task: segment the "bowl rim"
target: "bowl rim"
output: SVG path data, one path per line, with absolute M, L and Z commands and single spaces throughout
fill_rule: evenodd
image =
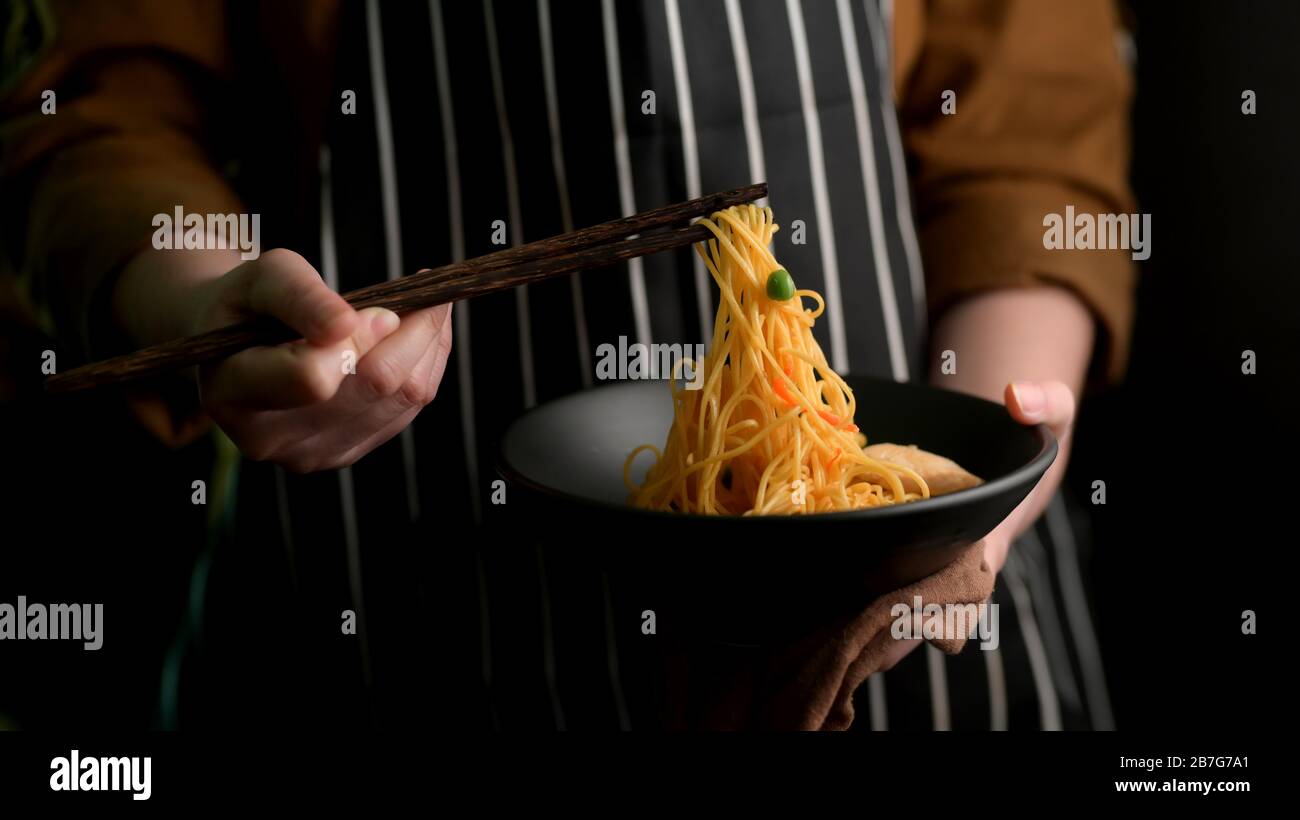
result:
M 930 513 L 974 503 L 987 496 L 996 496 L 1031 479 L 1036 486 L 1058 455 L 1059 443 L 1051 430 L 1044 424 L 1021 425 L 1037 438 L 1038 451 L 1030 460 L 1006 474 L 972 487 L 943 495 L 907 503 L 860 509 L 800 514 L 754 515 L 713 515 L 645 509 L 579 495 L 554 488 L 531 479 L 508 462 L 505 451 L 506 442 L 518 426 L 529 416 L 550 405 L 602 390 L 621 387 L 627 382 L 572 392 L 538 405 L 522 413 L 505 430 L 496 449 L 495 468 L 502 478 L 538 494 L 560 502 L 657 520 L 716 522 L 723 521 L 751 521 L 772 523 L 776 521 L 803 520 L 834 522 L 880 519 Z M 943 392 L 1003 410 L 1004 406 L 980 397 L 931 385 L 850 374 L 843 378 L 887 383 Z

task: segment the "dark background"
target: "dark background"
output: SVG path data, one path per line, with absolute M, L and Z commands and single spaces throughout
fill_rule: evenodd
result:
M 1152 256 L 1142 264 L 1134 348 L 1126 384 L 1084 406 L 1069 478 L 1084 500 L 1094 479 L 1106 480 L 1109 504 L 1094 510 L 1093 600 L 1119 728 L 1206 726 L 1266 728 L 1278 705 L 1272 699 L 1276 658 L 1265 646 L 1276 602 L 1273 583 L 1295 542 L 1294 530 L 1282 527 L 1296 505 L 1286 465 L 1294 463 L 1300 252 L 1297 246 L 1300 110 L 1299 4 L 1288 2 L 1135 3 L 1138 95 L 1134 112 L 1134 182 L 1141 211 L 1152 213 Z M 1263 625 L 1259 637 L 1241 635 L 1241 612 L 1252 608 Z M 1242 351 L 1257 353 L 1258 374 L 1242 375 Z M 1240 113 L 1245 88 L 1257 94 L 1257 115 Z
M 1142 267 L 1137 328 L 1128 380 L 1123 386 L 1090 398 L 1082 410 L 1070 478 L 1079 499 L 1088 499 L 1094 479 L 1106 481 L 1108 504 L 1090 507 L 1095 548 L 1090 561 L 1093 600 L 1119 728 L 1270 727 L 1277 667 L 1264 642 L 1277 629 L 1272 584 L 1296 539 L 1279 524 L 1291 500 L 1296 347 L 1300 161 L 1297 157 L 1300 3 L 1226 2 L 1137 3 L 1131 8 L 1138 50 L 1134 180 L 1141 210 L 1152 214 L 1152 256 Z M 136 432 L 111 397 L 51 403 L 40 393 L 39 352 L 52 345 L 14 315 L 0 317 L 0 600 L 101 601 L 114 616 L 108 648 L 90 654 L 66 645 L 9 643 L 0 659 L 0 713 L 28 728 L 142 727 L 152 723 L 162 660 L 177 633 L 194 560 L 204 545 L 203 509 L 189 505 L 189 481 L 208 476 L 207 452 L 200 446 L 175 457 Z M 1264 636 L 1241 635 L 1241 612 L 1256 610 Z M 1258 375 L 1241 374 L 1241 353 L 1250 348 L 1258 356 Z M 1243 89 L 1256 91 L 1258 114 L 1246 117 L 1240 110 Z

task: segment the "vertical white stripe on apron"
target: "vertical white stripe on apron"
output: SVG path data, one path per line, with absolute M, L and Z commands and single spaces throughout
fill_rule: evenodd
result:
M 1094 729 L 1109 731 L 1115 728 L 1101 657 L 1080 575 L 1081 569 L 1075 542 L 1063 501 L 1058 493 L 1045 509 L 1045 520 L 1056 555 L 1058 576 L 1065 602 L 1066 619 L 1078 653 L 1083 677 L 1085 700 Z
M 549 0 L 538 0 L 539 31 L 552 155 L 560 203 L 563 232 L 574 230 L 563 151 L 562 134 L 559 118 Z M 620 677 L 612 609 L 607 577 L 602 572 L 603 611 L 606 635 L 606 668 L 620 730 L 628 731 L 630 724 Z M 591 387 L 593 382 L 590 346 L 580 274 L 574 274 L 570 277 L 577 330 L 577 336 L 583 387 Z
M 628 731 L 632 728 L 622 686 L 613 606 L 608 573 L 602 571 L 601 575 L 605 621 L 607 672 L 611 687 L 621 731 Z
M 359 536 L 351 467 L 347 466 L 337 470 L 351 603 L 356 614 L 358 639 L 365 685 L 369 688 L 372 682 L 372 674 L 361 572 Z M 330 150 L 326 147 L 320 151 L 319 167 L 321 184 L 320 201 L 321 274 L 326 284 L 337 292 L 339 288 L 339 281 L 332 202 L 332 179 Z
M 752 69 L 739 0 L 724 0 L 733 55 L 737 76 L 747 150 L 751 184 L 766 181 L 766 172 Z M 754 203 L 760 207 L 765 207 L 769 201 L 766 196 Z
M 465 250 L 461 184 L 459 172 L 458 142 L 455 129 L 454 108 L 452 103 L 441 0 L 430 0 L 431 24 L 447 180 L 448 205 L 451 228 L 450 242 L 453 263 L 465 260 Z M 461 301 L 453 310 L 458 383 L 463 442 L 470 490 L 470 502 L 475 524 L 482 520 L 479 478 L 472 370 L 470 301 Z
M 493 0 L 483 0 L 490 70 L 501 141 L 506 182 L 512 247 L 523 245 L 523 230 L 518 178 L 512 134 L 506 102 L 495 20 Z M 565 721 L 556 681 L 552 612 L 543 554 L 540 546 L 535 546 L 541 621 L 542 657 L 542 672 L 551 706 L 554 725 L 557 730 L 564 731 Z M 537 404 L 531 333 L 530 313 L 526 285 L 515 288 L 517 318 L 520 335 L 520 348 L 525 406 L 530 408 Z
M 289 567 L 292 589 L 297 592 L 298 586 L 298 578 L 296 556 L 293 538 L 291 518 L 288 502 L 288 490 L 284 469 L 278 465 L 274 465 L 274 470 L 277 511 L 280 526 L 282 541 L 285 547 L 287 562 Z
M 893 0 L 863 0 L 868 26 L 872 31 L 878 47 L 877 52 L 878 62 L 882 62 L 886 65 L 892 65 L 892 47 L 893 37 L 894 5 Z M 883 32 L 884 38 L 877 36 L 875 22 L 879 18 Z M 881 71 L 881 78 L 888 78 L 892 75 L 892 71 Z
M 831 344 L 831 365 L 836 371 L 845 372 L 848 368 L 847 340 L 840 288 L 839 273 L 821 132 L 805 27 L 799 0 L 786 0 L 797 71 L 801 105 L 807 135 L 810 169 L 817 225 L 816 229 L 825 279 L 825 297 Z
M 382 35 L 378 0 L 367 0 L 367 40 L 380 168 L 381 192 L 388 280 L 396 280 L 403 275 L 403 265 L 400 232 L 400 223 L 394 151 L 384 65 Z M 400 436 L 405 477 L 408 512 L 411 521 L 417 520 L 420 511 L 415 456 L 413 423 L 403 429 Z
M 549 0 L 538 0 L 539 33 L 552 161 L 556 180 L 562 223 L 562 231 L 568 233 L 574 229 L 563 150 L 562 133 L 559 119 Z M 593 382 L 590 345 L 585 314 L 584 298 L 580 274 L 574 273 L 569 278 L 574 309 L 578 350 L 583 387 L 591 387 Z
M 429 0 L 431 23 L 447 179 L 452 255 L 454 263 L 465 259 L 464 227 L 457 136 L 451 95 L 444 24 L 440 0 Z M 476 427 L 473 395 L 470 301 L 461 301 L 453 309 L 461 417 L 472 514 L 476 525 L 482 521 L 481 499 L 479 494 Z M 475 563 L 479 608 L 481 677 L 491 705 L 493 677 L 490 618 L 486 573 L 481 551 L 475 549 Z M 495 723 L 496 714 L 494 706 L 492 712 Z
M 507 192 L 507 202 L 511 245 L 515 247 L 523 244 L 523 230 L 515 155 L 504 90 L 492 0 L 483 0 L 488 55 L 503 156 L 503 163 Z M 524 402 L 526 409 L 536 405 L 536 391 L 529 305 L 527 285 L 515 287 L 516 309 Z
M 888 731 L 888 718 L 885 683 L 885 673 L 876 673 L 867 678 L 870 718 L 870 726 L 873 731 Z
M 337 471 L 341 496 L 348 571 L 351 596 L 356 612 L 364 679 L 367 688 L 372 684 L 372 674 L 370 654 L 368 642 L 368 628 L 365 612 L 361 574 L 361 562 L 352 469 L 349 465 Z
M 554 630 L 547 575 L 543 551 L 540 543 L 534 546 L 538 579 L 541 614 L 542 656 L 543 676 L 552 708 L 552 717 L 556 730 L 564 731 L 566 725 L 561 701 L 558 690 L 554 644 Z
M 1006 731 L 1008 727 L 1008 709 L 1005 673 L 1000 648 L 981 651 L 985 659 L 990 702 L 990 731 Z
M 1013 551 L 1008 556 L 1002 575 L 1006 578 L 1008 589 L 1011 595 L 1031 666 L 1031 670 L 1039 703 L 1041 728 L 1048 731 L 1062 729 L 1061 717 L 1047 657 L 1034 615 L 1032 602 L 1019 574 Z
M 441 0 L 429 0 L 435 66 L 446 167 L 453 262 L 463 261 L 465 257 L 464 229 L 458 148 L 451 92 Z M 453 309 L 461 420 L 470 493 L 471 510 L 476 524 L 482 521 L 481 499 L 479 494 L 476 428 L 474 412 L 470 312 L 470 301 L 461 301 Z M 475 549 L 475 563 L 479 608 L 481 676 L 490 705 L 492 701 L 492 661 L 490 615 L 486 574 L 481 550 Z
M 636 208 L 624 107 L 616 16 L 614 0 L 602 0 L 602 17 L 608 88 L 610 99 L 615 152 L 622 216 L 632 216 L 637 212 Z M 629 281 L 638 342 L 647 345 L 653 341 L 644 276 L 643 261 L 638 257 L 628 261 Z
M 493 731 L 499 731 L 498 718 L 493 690 L 493 659 L 491 645 L 491 610 L 488 589 L 487 573 L 481 549 L 475 549 L 475 565 L 479 606 L 480 656 L 480 675 L 484 685 L 493 721 Z
M 1043 541 L 1038 532 L 1039 521 L 1021 535 L 1016 547 L 1019 566 L 1022 572 L 1022 578 L 1035 604 L 1039 628 L 1057 689 L 1058 699 L 1076 712 L 1083 710 L 1084 701 L 1069 653 L 1069 643 L 1060 622 L 1060 610 L 1057 606 L 1048 565 L 1049 559 Z
M 848 0 L 836 0 L 839 23 L 848 76 L 865 193 L 874 265 L 878 285 L 892 375 L 896 381 L 907 381 L 909 376 L 898 305 L 883 224 L 881 197 L 876 171 L 877 167 L 865 85 L 857 42 L 857 34 Z
M 677 0 L 664 0 L 675 89 L 678 105 L 685 173 L 687 199 L 694 199 L 702 196 L 698 149 L 689 79 L 689 71 L 683 40 L 681 19 Z M 707 276 L 702 258 L 697 253 L 691 252 L 702 341 L 706 343 L 711 340 L 713 321 L 711 306 L 710 280 Z
M 388 280 L 399 279 L 403 273 L 395 163 L 383 54 L 382 33 L 378 0 L 367 0 L 367 29 L 368 55 L 375 116 L 375 124 L 379 157 L 385 246 Z
M 951 731 L 951 715 L 944 653 L 936 647 L 926 644 L 927 668 L 931 694 L 932 728 L 936 731 Z
M 892 38 L 893 0 L 883 0 L 884 20 L 878 19 L 873 0 L 864 0 L 866 22 L 874 43 L 880 83 L 880 106 L 886 141 L 888 149 L 895 195 L 895 212 L 906 258 L 918 328 L 924 328 L 927 314 L 923 270 L 910 201 L 910 189 L 896 113 L 893 101 L 891 48 Z

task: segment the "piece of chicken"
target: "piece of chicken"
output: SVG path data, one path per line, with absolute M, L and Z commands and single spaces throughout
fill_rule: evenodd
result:
M 976 486 L 983 483 L 981 479 L 970 473 L 951 460 L 910 445 L 905 446 L 889 443 L 878 443 L 864 447 L 863 452 L 874 459 L 907 467 L 921 476 L 928 484 L 931 497 L 943 495 Z M 901 477 L 905 491 L 919 492 L 919 488 L 911 478 Z

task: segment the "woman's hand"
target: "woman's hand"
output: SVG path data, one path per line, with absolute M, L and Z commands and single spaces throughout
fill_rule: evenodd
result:
M 994 573 L 1003 569 L 1012 542 L 1036 520 L 1056 492 L 1068 462 L 1075 411 L 1075 391 L 1082 383 L 1092 352 L 1095 328 L 1091 314 L 1074 294 L 1062 288 L 1044 287 L 1030 289 L 993 291 L 972 296 L 953 306 L 935 326 L 931 345 L 936 352 L 955 352 L 956 372 L 945 372 L 937 363 L 930 380 L 938 386 L 994 400 L 1000 396 L 1012 417 L 1022 424 L 1046 424 L 1058 438 L 1059 448 L 1056 460 L 1027 498 L 983 540 L 986 561 Z M 883 670 L 891 669 L 922 641 L 902 640 L 888 650 Z
M 1075 413 L 1075 398 L 1072 390 L 1060 381 L 1020 382 L 1006 385 L 1004 400 L 1009 413 L 1017 421 L 1025 425 L 1044 424 L 1050 428 L 1064 451 L 1068 445 Z M 1032 524 L 1049 503 L 1059 484 L 1060 470 L 1049 478 L 1047 474 L 1005 520 L 982 540 L 985 559 L 994 574 L 1001 572 L 1013 541 Z M 920 639 L 900 640 L 887 653 L 881 671 L 888 671 L 921 643 Z M 912 634 L 922 634 L 923 622 L 917 621 Z
M 119 318 L 140 307 L 127 327 L 141 344 L 205 331 L 259 316 L 274 317 L 302 335 L 304 340 L 271 347 L 254 347 L 198 370 L 198 388 L 203 406 L 248 458 L 275 462 L 296 473 L 348 466 L 401 431 L 436 394 L 452 344 L 450 304 L 401 316 L 377 307 L 357 312 L 329 287 L 307 261 L 292 251 L 275 250 L 218 272 L 235 259 L 206 252 L 188 256 L 151 250 L 128 266 L 113 295 Z
M 1004 401 L 1012 417 L 1024 425 L 1045 424 L 1058 440 L 1061 453 L 1067 453 L 1074 420 L 1076 403 L 1073 391 L 1060 381 L 1014 383 L 1007 386 Z M 1055 470 L 1056 462 L 1049 472 L 1007 518 L 984 539 L 986 561 L 994 573 L 1000 572 L 1005 563 L 1011 545 L 1020 534 L 1030 527 L 1047 506 L 1059 485 L 1062 470 Z M 1057 463 L 1064 463 L 1063 458 L 1058 456 Z
M 936 385 L 1004 403 L 1012 417 L 1022 424 L 1046 424 L 1060 443 L 1057 458 L 1027 498 L 984 540 L 989 567 L 996 573 L 1003 567 L 1011 542 L 1035 521 L 1057 490 L 1068 463 L 1076 404 L 1075 396 L 1083 381 L 1093 350 L 1095 330 L 1093 318 L 1079 298 L 1066 289 L 1047 286 L 1029 289 L 992 291 L 969 297 L 948 310 L 934 328 L 932 347 L 936 352 L 951 351 L 955 354 L 956 369 L 948 373 L 937 363 L 930 380 Z

